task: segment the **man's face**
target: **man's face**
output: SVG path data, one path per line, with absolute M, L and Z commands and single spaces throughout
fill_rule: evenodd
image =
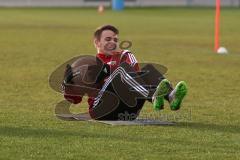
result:
M 116 53 L 118 50 L 118 35 L 113 32 L 114 31 L 108 30 L 104 30 L 101 35 L 100 40 L 95 39 L 94 42 L 96 47 L 98 51 L 99 52 L 104 53 L 106 55 L 113 55 L 115 51 Z

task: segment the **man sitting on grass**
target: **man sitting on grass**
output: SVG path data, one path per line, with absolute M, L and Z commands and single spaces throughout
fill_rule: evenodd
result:
M 99 74 L 90 69 L 95 67 L 88 67 L 87 71 L 81 70 L 84 61 L 85 65 L 88 60 L 81 60 L 74 63 L 66 70 L 67 74 L 65 72 L 65 78 L 70 76 L 77 75 L 82 77 L 76 81 L 71 81 L 71 86 L 79 83 L 84 84 L 83 77 L 90 73 L 97 76 L 96 80 L 93 82 L 97 93 L 93 96 L 90 95 L 88 100 L 90 116 L 94 119 L 101 120 L 133 120 L 137 118 L 146 100 L 152 101 L 154 110 L 161 110 L 164 106 L 164 99 L 169 102 L 171 110 L 176 110 L 180 109 L 181 104 L 187 92 L 187 84 L 183 81 L 178 83 L 174 89 L 169 81 L 158 71 L 151 64 L 147 65 L 140 69 L 139 65 L 134 55 L 130 51 L 119 49 L 119 42 L 118 38 L 119 32 L 117 28 L 111 25 L 104 25 L 97 29 L 94 34 L 94 44 L 97 50 L 96 60 L 96 64 L 101 62 Z M 84 94 L 71 94 L 71 92 L 68 88 L 68 82 L 64 80 L 64 95 L 66 99 L 75 104 L 80 103 Z M 134 115 L 130 117 L 126 116 L 122 116 L 125 114 Z M 77 72 L 79 73 L 75 75 L 73 71 Z M 79 67 L 79 71 L 75 69 Z M 89 62 L 93 60 L 89 60 Z

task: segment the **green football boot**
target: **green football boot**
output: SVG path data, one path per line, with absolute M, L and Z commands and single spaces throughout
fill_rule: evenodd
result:
M 160 110 L 164 108 L 164 96 L 166 96 L 170 91 L 170 82 L 166 79 L 165 79 L 161 81 L 157 87 L 157 88 L 154 94 L 153 95 L 152 99 L 153 105 L 154 110 Z
M 181 105 L 182 102 L 187 93 L 187 86 L 186 82 L 182 81 L 180 81 L 176 86 L 174 90 L 169 94 L 169 98 L 170 106 L 171 110 L 176 110 L 180 109 Z

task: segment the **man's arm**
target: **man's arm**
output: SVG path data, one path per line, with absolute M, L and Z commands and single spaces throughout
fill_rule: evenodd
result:
M 139 72 L 140 70 L 140 68 L 137 60 L 134 55 L 135 54 L 133 54 L 128 50 L 124 50 L 122 53 L 121 59 L 121 63 L 124 62 L 125 62 L 132 66 L 134 70 L 134 71 Z

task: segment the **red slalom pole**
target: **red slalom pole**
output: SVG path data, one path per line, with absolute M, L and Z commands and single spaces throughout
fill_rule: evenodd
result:
M 219 39 L 220 25 L 220 11 L 221 5 L 220 1 L 222 0 L 216 0 L 216 9 L 215 24 L 215 43 L 214 50 L 216 53 L 219 47 Z

